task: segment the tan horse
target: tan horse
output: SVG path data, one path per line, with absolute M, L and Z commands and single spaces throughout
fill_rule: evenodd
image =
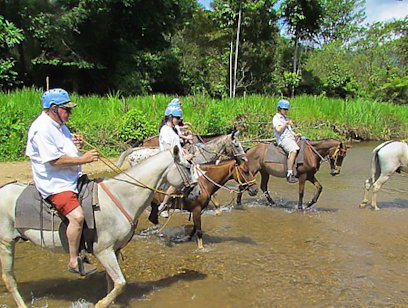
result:
M 113 178 L 102 181 L 115 198 L 111 198 L 107 192 L 99 187 L 98 192 L 99 210 L 95 212 L 95 222 L 98 238 L 93 247 L 93 253 L 105 269 L 108 283 L 108 294 L 96 304 L 96 307 L 107 307 L 114 301 L 117 296 L 123 292 L 126 282 L 117 259 L 121 249 L 126 246 L 134 234 L 136 221 L 153 199 L 154 188 L 158 187 L 164 182 L 179 188 L 183 188 L 185 177 L 191 173 L 187 169 L 190 165 L 179 152 L 176 146 L 173 151 L 164 151 L 150 158 L 133 168 Z M 14 275 L 14 261 L 15 243 L 20 238 L 29 240 L 35 244 L 56 251 L 63 252 L 62 244 L 59 239 L 58 232 L 29 229 L 19 230 L 15 229 L 15 213 L 16 201 L 27 185 L 15 184 L 4 185 L 0 190 L 0 257 L 2 268 L 2 277 L 8 290 L 12 295 L 18 307 L 27 307 L 17 288 L 17 284 Z M 122 205 L 123 212 L 117 204 Z
M 198 181 L 199 182 L 201 194 L 193 201 L 183 200 L 183 199 L 173 201 L 173 208 L 183 209 L 192 213 L 194 226 L 189 238 L 190 241 L 195 234 L 197 235 L 197 244 L 199 249 L 203 248 L 201 221 L 201 213 L 208 205 L 212 195 L 221 188 L 225 188 L 223 185 L 230 180 L 235 180 L 239 185 L 240 190 L 247 190 L 250 195 L 253 196 L 257 194 L 256 180 L 253 175 L 249 170 L 247 162 L 243 161 L 229 160 L 217 165 L 212 164 L 200 165 L 201 174 Z M 149 219 L 153 224 L 158 224 L 158 207 L 163 199 L 163 195 L 155 194 L 152 204 L 152 210 Z
M 309 207 L 316 203 L 321 193 L 323 188 L 319 181 L 316 179 L 315 175 L 324 159 L 328 158 L 331 168 L 330 174 L 334 176 L 339 174 L 343 160 L 346 155 L 348 147 L 341 141 L 334 139 L 324 139 L 326 140 L 313 141 L 307 142 L 304 148 L 304 164 L 297 166 L 297 173 L 299 180 L 299 190 L 298 209 L 303 209 L 303 199 L 306 180 L 310 182 L 315 186 L 315 193 L 313 198 L 305 207 Z M 267 188 L 270 175 L 282 178 L 286 178 L 286 165 L 264 162 L 268 144 L 264 143 L 259 143 L 258 145 L 251 148 L 245 153 L 248 160 L 248 165 L 252 174 L 261 173 L 261 188 L 270 205 L 276 204 L 270 196 Z M 237 199 L 237 204 L 241 203 L 241 193 Z

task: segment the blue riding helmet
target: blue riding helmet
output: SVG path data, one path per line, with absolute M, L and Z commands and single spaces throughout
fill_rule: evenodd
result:
M 64 90 L 60 88 L 54 88 L 44 92 L 41 98 L 43 108 L 46 109 L 50 108 L 52 104 L 57 105 L 70 105 L 66 107 L 68 107 L 72 108 L 76 106 L 76 104 L 71 102 L 70 98 L 67 92 L 67 91 Z
M 289 101 L 285 100 L 279 100 L 278 104 L 277 105 L 278 108 L 283 109 L 288 109 L 288 110 L 290 109 L 290 105 Z
M 171 106 L 179 108 L 181 108 L 180 100 L 178 98 L 174 98 L 170 103 L 168 103 L 167 107 L 171 107 Z
M 183 114 L 181 109 L 179 108 L 175 109 L 170 110 L 170 115 L 172 115 L 174 117 L 178 117 L 182 118 Z
M 181 110 L 180 106 L 176 106 L 170 105 L 169 107 L 168 105 L 165 111 L 165 116 L 167 116 L 171 115 L 172 111 L 175 110 Z

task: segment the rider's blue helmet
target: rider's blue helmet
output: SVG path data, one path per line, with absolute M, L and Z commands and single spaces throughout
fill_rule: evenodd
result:
M 182 118 L 183 114 L 181 109 L 179 108 L 175 108 L 171 110 L 170 109 L 170 114 L 168 115 L 172 115 L 174 117 L 178 117 Z
M 72 102 L 71 101 L 67 91 L 64 90 L 60 88 L 55 88 L 44 92 L 41 98 L 43 108 L 46 109 L 50 108 L 52 104 L 57 105 L 63 105 L 72 108 L 76 106 L 76 104 Z
M 179 98 L 175 98 L 169 103 L 168 103 L 167 107 L 172 106 L 176 107 L 181 108 L 180 98 L 179 100 Z
M 277 105 L 277 107 L 281 109 L 285 109 L 289 110 L 290 109 L 290 105 L 289 101 L 285 100 L 282 99 L 281 101 L 280 99 Z

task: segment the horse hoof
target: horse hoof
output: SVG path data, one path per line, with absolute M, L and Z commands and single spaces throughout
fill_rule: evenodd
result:
M 376 206 L 372 208 L 373 210 L 378 211 L 380 210 L 380 208 Z
M 362 202 L 359 206 L 361 208 L 365 208 L 367 204 L 367 203 Z

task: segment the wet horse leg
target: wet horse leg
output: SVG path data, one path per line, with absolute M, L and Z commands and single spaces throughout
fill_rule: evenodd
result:
M 270 197 L 268 190 L 269 174 L 265 171 L 261 170 L 261 188 L 264 194 L 264 195 L 271 206 L 275 204 L 274 200 Z
M 1 239 L 0 246 L 0 257 L 2 268 L 2 277 L 7 289 L 12 295 L 14 300 L 18 307 L 27 307 L 25 303 L 18 290 L 16 280 L 14 274 L 14 261 L 15 245 L 15 241 L 7 242 Z
M 306 209 L 310 207 L 317 202 L 320 195 L 323 189 L 323 188 L 319 181 L 315 178 L 314 174 L 312 174 L 307 177 L 307 180 L 311 182 L 315 187 L 315 193 L 311 201 L 307 203 Z
M 242 204 L 241 199 L 242 201 L 242 195 L 243 193 L 241 189 L 237 195 L 236 204 L 237 206 L 238 204 L 238 206 Z
M 194 222 L 193 230 L 190 236 L 190 240 L 196 233 L 197 237 L 197 245 L 199 249 L 203 249 L 203 242 L 202 237 L 203 233 L 201 227 L 201 206 L 197 206 L 192 210 L 193 218 L 193 224 Z
M 367 204 L 369 200 L 368 199 L 369 190 L 370 190 L 372 186 L 372 182 L 371 179 L 367 179 L 365 182 L 364 189 L 364 194 L 363 199 L 359 206 L 361 207 L 359 208 L 364 208 Z
M 303 210 L 303 201 L 304 195 L 305 183 L 307 178 L 307 174 L 303 173 L 304 174 L 299 174 L 298 179 L 299 177 L 299 183 L 298 192 L 299 196 L 298 203 L 298 210 Z
M 380 190 L 382 186 L 390 177 L 390 175 L 380 175 L 380 177 L 374 182 L 372 190 L 372 203 L 371 205 L 374 210 L 379 210 L 378 206 L 377 205 L 377 194 L 379 190 Z
M 108 273 L 106 271 L 106 275 L 107 285 L 107 293 L 109 293 L 113 290 L 114 286 L 114 283 L 112 279 Z M 118 261 L 118 257 L 120 253 L 120 250 L 117 250 L 115 254 Z
M 104 307 L 108 307 L 123 291 L 126 284 L 126 280 L 125 279 L 118 263 L 117 257 L 113 249 L 106 249 L 102 251 L 95 253 L 95 257 L 99 260 L 105 269 L 107 274 L 113 282 L 113 289 L 102 299 L 94 306 L 98 308 Z

